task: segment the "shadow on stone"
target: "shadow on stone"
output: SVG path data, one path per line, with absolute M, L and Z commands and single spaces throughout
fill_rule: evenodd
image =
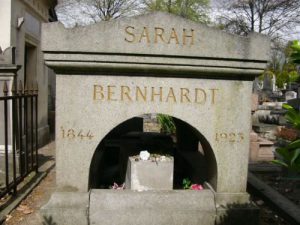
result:
M 240 224 L 247 225 L 258 225 L 260 224 L 259 219 L 260 221 L 260 210 L 254 205 L 250 203 L 246 204 L 242 204 L 235 203 L 225 206 L 220 206 L 217 210 L 217 225 L 242 225 Z
M 59 225 L 53 220 L 52 216 L 48 216 L 47 218 L 47 216 L 43 216 L 43 221 L 44 219 L 43 225 Z

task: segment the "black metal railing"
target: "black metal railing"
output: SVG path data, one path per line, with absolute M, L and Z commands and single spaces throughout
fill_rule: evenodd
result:
M 34 171 L 38 172 L 38 93 L 38 89 L 37 85 L 29 87 L 26 85 L 24 89 L 21 80 L 19 84 L 15 83 L 12 86 L 11 90 L 9 90 L 7 82 L 5 80 L 3 87 L 3 96 L 0 95 L 0 121 L 0 145 L 1 147 L 0 152 L 0 198 L 9 193 L 16 194 L 18 185 L 22 182 L 27 175 Z

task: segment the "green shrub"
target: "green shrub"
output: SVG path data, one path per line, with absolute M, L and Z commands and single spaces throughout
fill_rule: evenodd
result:
M 297 141 L 290 142 L 287 146 L 279 148 L 276 149 L 276 153 L 282 158 L 275 160 L 271 161 L 275 164 L 280 165 L 287 168 L 289 171 L 293 171 L 299 173 L 300 173 L 300 139 L 295 140 Z M 283 108 L 287 110 L 286 117 L 287 121 L 291 124 L 298 130 L 300 130 L 300 113 L 297 111 L 291 106 L 287 104 L 283 104 Z
M 161 127 L 161 131 L 164 133 L 170 134 L 174 134 L 176 132 L 176 128 L 173 120 L 172 117 L 164 114 L 158 114 L 157 117 L 159 124 L 160 122 Z

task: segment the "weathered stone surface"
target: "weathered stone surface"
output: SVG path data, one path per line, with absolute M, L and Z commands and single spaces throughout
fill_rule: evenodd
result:
M 254 93 L 252 93 L 252 102 L 251 109 L 252 111 L 256 111 L 258 108 L 258 103 L 259 105 L 258 100 L 258 94 Z
M 79 73 L 87 70 L 104 74 L 108 71 L 122 73 L 131 73 L 135 72 L 139 75 L 150 72 L 155 73 L 159 72 L 159 76 L 173 76 L 178 73 L 185 77 L 196 76 L 213 76 L 217 74 L 221 76 L 234 76 L 239 77 L 259 74 L 264 70 L 265 62 L 269 59 L 268 55 L 269 43 L 268 39 L 264 36 L 253 33 L 249 37 L 245 38 L 226 33 L 219 30 L 172 15 L 159 12 L 151 14 L 107 22 L 101 22 L 90 26 L 65 29 L 61 23 L 53 23 L 43 24 L 42 35 L 42 48 L 45 53 L 45 60 L 48 65 L 63 73 Z M 61 54 L 55 54 L 58 50 Z M 164 34 L 159 36 L 160 31 Z
M 257 142 L 250 142 L 250 147 L 249 158 L 251 162 L 258 161 L 259 147 L 260 147 L 259 142 L 255 141 Z
M 128 164 L 127 163 L 126 183 L 125 187 L 128 189 L 141 191 L 154 190 L 173 190 L 173 175 L 174 161 L 173 157 L 169 158 L 165 161 L 153 161 L 149 160 L 143 161 L 144 160 L 135 161 L 134 157 L 129 157 Z
M 250 133 L 250 142 L 254 142 L 258 141 L 258 134 L 256 132 L 252 131 Z
M 213 191 L 214 195 L 215 195 L 215 199 L 217 206 L 221 206 L 219 205 L 225 206 L 231 204 L 247 204 L 249 201 L 249 194 L 244 192 L 236 193 L 229 193 L 231 192 L 225 193 L 220 193 Z
M 250 142 L 250 150 L 249 157 L 251 162 L 264 161 L 270 161 L 274 159 L 274 153 L 275 149 L 274 144 L 273 142 L 263 138 L 259 137 L 256 141 L 254 140 Z
M 88 215 L 89 197 L 89 193 L 71 192 L 55 192 L 51 197 L 51 198 L 47 204 L 41 208 L 40 212 L 43 217 L 45 221 L 51 220 L 52 224 L 67 225 L 88 225 Z
M 12 66 L 10 67 L 15 67 L 16 69 L 16 66 L 13 61 L 14 61 L 13 56 L 15 49 L 16 48 L 10 47 L 4 50 L 1 50 L 4 52 L 0 52 L 0 68 L 3 69 L 1 68 L 5 65 L 7 67 Z
M 168 78 L 138 77 L 129 77 L 121 76 L 117 77 L 111 76 L 73 76 L 57 75 L 57 97 L 56 107 L 57 112 L 56 125 L 57 165 L 57 183 L 58 187 L 67 186 L 72 186 L 82 191 L 88 190 L 88 181 L 90 165 L 94 152 L 99 143 L 114 127 L 132 117 L 146 113 L 163 113 L 180 119 L 190 124 L 205 137 L 212 149 L 216 159 L 217 174 L 215 174 L 218 186 L 213 187 L 220 192 L 242 192 L 246 190 L 247 163 L 248 159 L 249 142 L 251 103 L 251 93 L 252 83 L 248 81 L 235 81 L 200 79 Z M 146 101 L 136 96 L 136 87 L 147 88 L 147 96 Z M 152 91 L 151 87 L 155 87 L 155 93 L 159 92 L 159 87 L 162 87 L 162 99 L 158 96 L 154 96 L 153 101 L 151 99 Z M 181 102 L 181 92 L 182 88 L 189 91 L 189 101 L 184 98 Z M 90 131 L 92 138 L 82 138 L 77 136 L 81 129 L 84 135 Z M 121 86 L 129 90 L 130 99 L 124 95 L 122 100 Z M 110 95 L 111 100 L 108 100 L 108 85 L 115 86 L 111 88 L 114 93 Z M 171 87 L 174 92 L 175 100 L 167 96 Z M 195 91 L 198 87 L 204 91 L 199 92 L 196 103 Z M 101 85 L 104 89 L 103 96 L 99 92 Z M 233 108 L 240 109 L 233 112 Z M 244 93 L 239 96 L 235 93 Z
M 258 161 L 270 161 L 274 159 L 274 153 L 275 149 L 274 144 L 272 141 L 269 141 L 265 139 L 260 138 L 259 141 L 259 145 Z
M 296 99 L 297 97 L 297 92 L 293 91 L 288 91 L 285 93 L 285 97 L 286 101 L 293 100 L 291 99 Z
M 175 225 L 180 225 L 184 224 L 195 225 L 201 224 L 208 225 L 213 225 L 215 220 L 215 210 L 214 195 L 210 190 L 196 191 L 154 191 L 138 192 L 126 190 L 122 191 L 104 190 L 92 190 L 90 198 L 90 208 L 89 212 L 91 225 L 113 225 L 138 225 L 142 224 L 149 225 L 162 225 L 166 224 Z
M 102 22 L 91 26 L 68 29 L 57 23 L 43 25 L 43 38 L 42 42 L 46 64 L 55 70 L 57 86 L 56 92 L 57 100 L 56 104 L 57 184 L 59 189 L 69 188 L 73 190 L 88 191 L 90 167 L 95 150 L 103 138 L 114 128 L 121 123 L 133 117 L 153 113 L 167 114 L 192 126 L 192 130 L 203 143 L 203 148 L 208 157 L 208 180 L 216 192 L 214 197 L 211 191 L 195 192 L 132 192 L 124 191 L 116 192 L 104 190 L 92 190 L 90 209 L 90 224 L 203 224 L 207 225 L 214 224 L 216 213 L 215 205 L 235 203 L 244 203 L 249 201 L 246 191 L 250 127 L 252 80 L 263 71 L 267 60 L 269 42 L 264 36 L 253 34 L 246 38 L 235 36 L 174 16 L 163 13 L 156 13 L 147 15 L 108 22 Z M 79 207 L 83 219 L 84 206 Z

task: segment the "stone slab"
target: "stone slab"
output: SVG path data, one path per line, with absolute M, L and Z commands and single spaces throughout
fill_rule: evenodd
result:
M 40 209 L 40 213 L 45 221 L 52 221 L 52 224 L 67 225 L 88 225 L 88 217 L 89 195 L 88 191 L 84 193 L 76 192 L 55 192 L 51 197 L 48 203 Z
M 251 141 L 250 144 L 250 149 L 249 158 L 251 162 L 262 161 L 270 161 L 274 159 L 274 153 L 275 149 L 274 144 L 273 142 L 268 140 L 264 138 L 259 137 L 258 136 L 257 141 Z
M 113 225 L 138 225 L 142 224 L 147 225 L 163 225 L 168 224 L 173 225 L 180 225 L 184 224 L 195 225 L 199 224 L 208 225 L 213 225 L 215 220 L 215 210 L 214 195 L 210 190 L 196 191 L 189 190 L 175 191 L 155 191 L 139 192 L 127 190 L 115 190 L 92 190 L 90 198 L 90 210 L 89 212 L 91 225 Z
M 258 124 L 254 124 L 253 126 L 253 130 L 258 133 L 264 133 L 269 132 L 273 130 L 276 130 L 277 126 L 277 125 L 264 124 L 260 123 Z
M 258 103 L 259 105 L 258 100 L 258 94 L 254 93 L 252 93 L 252 98 L 251 111 L 256 111 L 258 108 Z
M 254 142 L 258 141 L 258 134 L 253 131 L 251 131 L 250 134 L 250 142 Z
M 274 159 L 274 153 L 275 149 L 274 146 L 260 146 L 258 156 L 258 160 L 261 161 L 270 161 Z
M 258 142 L 250 142 L 250 147 L 249 158 L 251 162 L 257 161 L 259 149 L 259 145 L 260 146 Z
M 143 161 L 144 160 L 135 161 L 134 157 L 129 157 L 127 166 L 126 179 L 126 186 L 125 184 L 126 189 L 137 190 L 141 191 L 154 190 L 172 190 L 173 188 L 174 161 L 173 157 L 166 160 L 168 161 L 153 161 L 149 160 Z
M 219 30 L 172 15 L 160 12 L 119 20 L 105 21 L 84 27 L 65 28 L 61 23 L 51 23 L 43 24 L 42 31 L 42 49 L 45 53 L 46 64 L 54 68 L 61 73 L 80 73 L 88 70 L 97 73 L 112 71 L 122 73 L 145 72 L 153 74 L 159 72 L 159 76 L 167 75 L 171 76 L 179 73 L 185 77 L 205 75 L 234 76 L 240 79 L 242 75 L 254 77 L 262 72 L 268 59 L 269 39 L 265 36 L 253 33 L 246 38 L 226 33 Z M 183 70 L 190 72 L 185 74 Z
M 249 197 L 250 197 L 248 193 L 215 193 L 215 200 L 217 205 L 228 206 L 226 205 L 239 204 L 245 204 L 249 203 Z

